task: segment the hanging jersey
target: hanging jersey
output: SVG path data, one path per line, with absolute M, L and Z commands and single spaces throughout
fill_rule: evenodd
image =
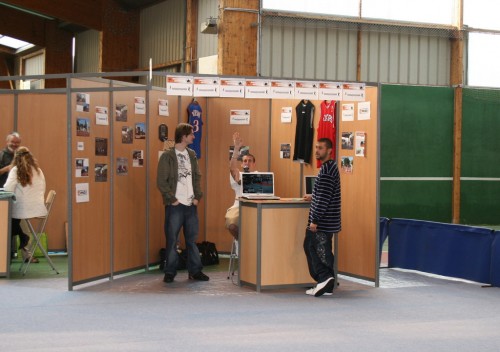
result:
M 193 142 L 189 147 L 195 151 L 198 159 L 202 158 L 201 157 L 201 150 L 202 128 L 203 123 L 202 118 L 202 110 L 200 105 L 196 102 L 192 102 L 192 103 L 188 105 L 188 123 L 193 126 L 193 131 L 195 138 Z
M 310 163 L 312 149 L 314 130 L 313 124 L 314 112 L 314 105 L 309 101 L 302 100 L 296 107 L 296 129 L 294 151 L 293 160 L 306 163 Z
M 317 134 L 317 140 L 324 138 L 328 138 L 332 141 L 333 147 L 331 153 L 332 159 L 336 160 L 336 120 L 335 116 L 336 108 L 336 101 L 328 101 L 324 100 L 326 101 L 322 101 L 320 106 L 321 112 L 320 120 L 318 125 Z M 317 159 L 317 168 L 321 168 L 321 162 Z

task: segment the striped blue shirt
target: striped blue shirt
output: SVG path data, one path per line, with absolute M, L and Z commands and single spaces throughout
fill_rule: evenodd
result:
M 315 181 L 313 190 L 309 216 L 309 224 L 313 223 L 317 224 L 317 230 L 329 233 L 338 233 L 341 229 L 341 199 L 340 176 L 336 161 L 329 160 L 322 164 L 318 175 Z

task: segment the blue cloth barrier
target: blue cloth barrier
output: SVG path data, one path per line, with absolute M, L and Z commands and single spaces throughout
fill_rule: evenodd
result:
M 397 267 L 422 271 L 435 274 L 466 279 L 483 283 L 490 283 L 491 269 L 491 258 L 493 238 L 493 234 L 490 229 L 460 225 L 448 224 L 417 220 L 399 219 L 391 219 L 389 230 L 389 267 Z
M 490 283 L 494 286 L 500 287 L 500 231 L 495 231 L 493 235 L 492 247 L 491 262 L 491 273 L 490 277 L 491 281 Z
M 382 249 L 383 249 L 383 245 L 388 236 L 388 229 L 389 219 L 384 217 L 381 217 L 379 227 L 380 225 L 379 232 L 379 259 L 381 259 Z

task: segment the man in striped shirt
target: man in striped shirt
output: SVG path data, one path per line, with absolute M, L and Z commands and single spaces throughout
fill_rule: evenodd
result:
M 316 144 L 315 149 L 315 156 L 322 164 L 318 175 L 315 181 L 313 191 L 311 196 L 306 196 L 305 199 L 311 201 L 309 217 L 304 242 L 304 249 L 307 259 L 310 275 L 317 282 L 316 286 L 306 291 L 306 294 L 318 297 L 322 295 L 331 295 L 335 284 L 334 261 L 334 257 L 332 251 L 332 241 L 333 235 L 341 230 L 341 200 L 340 177 L 336 161 L 332 159 L 331 152 L 333 147 L 332 142 L 329 138 L 320 138 Z

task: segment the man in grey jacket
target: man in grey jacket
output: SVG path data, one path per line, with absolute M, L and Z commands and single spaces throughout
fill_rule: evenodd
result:
M 164 227 L 167 243 L 164 282 L 172 283 L 177 273 L 178 256 L 177 247 L 181 226 L 183 229 L 188 257 L 187 266 L 190 280 L 208 281 L 209 277 L 202 272 L 203 266 L 201 262 L 200 254 L 196 244 L 198 233 L 199 222 L 197 212 L 197 205 L 202 196 L 201 185 L 201 176 L 195 152 L 188 147 L 194 140 L 193 126 L 185 123 L 180 123 L 175 130 L 175 146 L 164 152 L 160 158 L 157 173 L 157 185 L 162 195 L 165 208 L 165 220 Z

